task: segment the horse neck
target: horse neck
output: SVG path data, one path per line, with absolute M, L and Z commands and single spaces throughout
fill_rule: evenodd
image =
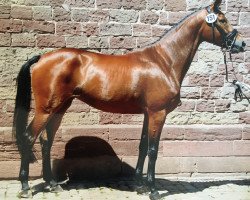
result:
M 200 11 L 190 16 L 174 29 L 171 31 L 160 41 L 159 46 L 160 50 L 165 56 L 167 62 L 166 66 L 171 68 L 180 85 L 182 82 L 189 68 L 197 50 L 199 45 L 202 41 L 200 36 L 202 25 L 204 21 L 204 11 Z

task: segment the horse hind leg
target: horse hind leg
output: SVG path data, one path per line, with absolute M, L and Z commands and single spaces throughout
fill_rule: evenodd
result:
M 43 171 L 43 178 L 45 182 L 45 190 L 48 190 L 52 192 L 59 192 L 63 190 L 54 179 L 51 167 L 51 148 L 53 143 L 54 137 L 61 123 L 63 117 L 66 111 L 70 106 L 72 102 L 72 100 L 71 100 L 64 104 L 64 106 L 59 109 L 48 122 L 46 126 L 46 132 L 43 133 L 40 137 L 40 142 L 42 147 L 42 151 Z
M 32 196 L 32 192 L 31 191 L 28 183 L 29 171 L 29 165 L 30 161 L 34 159 L 34 155 L 32 152 L 32 148 L 39 134 L 44 128 L 50 116 L 48 113 L 40 112 L 36 111 L 33 119 L 31 123 L 30 123 L 22 137 L 22 147 L 20 148 L 21 156 L 21 163 L 19 175 L 19 179 L 21 182 L 22 187 L 18 197 L 21 197 L 28 198 Z

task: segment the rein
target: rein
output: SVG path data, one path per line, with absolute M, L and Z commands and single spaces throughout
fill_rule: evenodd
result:
M 215 27 L 220 32 L 223 37 L 223 43 L 221 49 L 223 53 L 224 57 L 224 62 L 226 73 L 226 81 L 229 82 L 228 73 L 228 68 L 227 61 L 226 52 L 229 52 L 230 60 L 231 63 L 233 63 L 232 59 L 233 47 L 235 43 L 238 32 L 236 29 L 234 29 L 229 33 L 227 34 L 217 25 L 216 20 L 217 22 L 217 17 L 211 9 L 209 5 L 206 9 L 209 14 L 206 20 L 209 26 L 210 25 L 212 28 L 212 32 L 213 44 L 215 44 Z M 234 98 L 236 102 L 239 98 L 239 101 L 242 101 L 244 97 L 248 100 L 249 104 L 250 103 L 250 99 L 243 93 L 242 89 L 249 90 L 250 90 L 250 86 L 241 82 L 237 80 L 233 80 L 232 83 L 232 87 L 233 85 L 235 89 L 235 93 Z M 220 9 L 216 8 L 214 9 L 218 10 Z

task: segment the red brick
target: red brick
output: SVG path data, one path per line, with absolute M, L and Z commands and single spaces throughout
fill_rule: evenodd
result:
M 202 87 L 201 92 L 201 98 L 206 99 L 218 99 L 219 97 L 218 92 L 218 88 L 212 87 Z
M 0 32 L 10 32 L 17 33 L 22 31 L 22 22 L 21 20 L 5 19 L 0 19 Z
M 232 54 L 232 60 L 235 62 L 239 62 L 240 63 L 244 62 L 244 53 L 240 53 L 236 54 Z M 232 66 L 235 67 L 235 65 Z
M 201 141 L 203 142 L 197 141 L 168 141 L 164 141 L 163 144 L 163 155 L 166 156 L 194 156 L 192 157 L 201 156 L 228 156 L 233 155 L 233 142 L 229 141 Z
M 36 44 L 36 39 L 34 34 L 24 33 L 20 33 L 22 34 L 12 34 L 12 42 L 11 46 L 22 47 L 34 47 Z
M 107 23 L 109 19 L 109 12 L 105 10 L 90 10 L 92 11 L 88 12 L 89 17 L 89 21 L 92 22 L 103 23 Z
M 120 9 L 122 6 L 122 1 L 124 0 L 96 0 L 97 7 L 103 9 L 109 8 L 110 9 Z
M 127 49 L 131 49 L 136 48 L 136 38 L 132 37 L 111 37 L 110 40 L 110 48 L 114 48 L 121 49 L 119 48 Z
M 124 141 L 111 141 L 110 144 L 114 151 L 115 151 L 116 155 L 121 156 L 137 156 L 138 154 L 139 144 L 139 140 L 131 140 L 130 142 Z
M 83 28 L 82 26 L 83 31 L 82 29 L 83 34 L 89 37 L 90 36 L 98 36 L 99 34 L 99 27 L 98 23 L 85 23 L 87 24 L 82 24 Z
M 67 111 L 68 112 L 80 113 L 84 112 L 87 113 L 85 112 L 90 112 L 91 107 L 88 105 L 79 100 L 75 99 L 72 103 L 70 107 Z
M 141 138 L 141 136 L 142 128 L 136 128 L 120 127 L 119 125 L 119 128 L 110 128 L 109 131 L 109 139 L 110 141 L 115 140 L 125 141 L 130 140 L 140 140 Z
M 175 109 L 177 111 L 189 112 L 187 111 L 194 111 L 195 107 L 195 101 L 191 100 L 182 100 L 181 103 L 182 104 Z
M 36 21 L 23 21 L 23 30 L 24 32 L 28 32 L 45 33 L 55 33 L 55 24 L 50 22 Z
M 168 25 L 169 23 L 169 19 L 168 21 L 169 17 L 169 12 L 161 12 L 160 15 L 159 20 L 159 24 L 162 25 Z
M 185 127 L 183 126 L 166 126 L 168 127 L 164 127 L 161 134 L 161 140 L 183 140 L 184 138 L 185 131 Z
M 170 28 L 168 28 L 164 26 L 152 26 L 152 36 L 155 37 L 160 37 L 164 36 L 169 29 Z
M 1 130 L 0 128 L 0 142 L 1 144 L 4 140 L 4 135 L 5 137 L 4 133 L 4 130 Z
M 52 8 L 49 6 L 36 6 L 34 7 L 33 8 L 33 17 L 35 20 L 39 20 L 50 21 L 52 20 Z
M 80 23 L 70 22 L 59 22 L 57 23 L 56 24 L 56 31 L 57 35 L 81 35 L 82 31 L 82 28 Z
M 32 7 L 15 5 L 11 7 L 11 16 L 12 18 L 21 19 L 32 19 L 33 14 L 32 9 Z
M 72 12 L 72 20 L 78 22 L 88 22 L 90 17 L 89 18 L 89 13 L 87 9 L 73 9 Z
M 100 122 L 98 123 L 103 124 L 121 124 L 122 122 L 122 115 L 120 114 L 110 113 L 104 112 L 100 112 Z
M 88 46 L 88 38 L 85 36 L 69 36 L 71 37 L 67 37 L 66 40 L 66 47 L 81 48 L 87 48 Z M 79 112 L 81 111 L 76 111 Z
M 234 13 L 236 12 L 232 13 L 234 12 L 228 12 L 230 13 L 226 13 L 226 17 L 230 23 L 230 24 L 234 26 L 238 26 L 239 24 L 239 13 Z
M 89 40 L 89 48 L 97 48 L 97 49 L 101 48 L 105 49 L 103 48 L 109 48 L 109 39 L 106 37 L 90 37 Z
M 203 158 L 197 158 L 197 171 L 202 173 L 207 172 L 211 173 L 212 172 L 217 172 L 215 173 L 222 172 L 222 173 L 229 172 L 248 172 L 250 169 L 250 157 L 205 157 Z
M 62 6 L 62 4 L 66 1 L 64 0 L 48 0 L 50 1 L 46 0 L 25 0 L 25 4 L 27 5 L 34 6 L 50 6 L 54 7 L 58 6 Z M 67 2 L 70 1 L 70 0 L 67 0 Z M 71 0 L 73 1 L 74 1 L 76 0 Z
M 156 42 L 159 38 L 155 37 L 138 37 L 137 40 L 137 47 L 140 48 L 145 47 L 151 45 Z
M 186 12 L 169 12 L 169 16 L 168 23 L 171 25 L 177 24 L 178 22 L 188 15 L 188 13 Z
M 105 36 L 109 35 L 118 36 L 131 36 L 132 34 L 132 29 L 131 25 L 126 24 L 110 23 L 108 24 L 101 24 L 100 27 L 100 35 Z
M 198 158 L 197 161 L 197 171 L 202 173 L 207 172 L 211 173 L 212 172 L 235 172 L 233 163 L 235 163 L 233 157 L 205 157 L 203 158 Z
M 242 139 L 245 140 L 250 140 L 250 126 L 248 125 L 247 125 L 243 128 Z
M 143 24 L 136 24 L 134 25 L 133 26 L 133 36 L 142 36 L 149 37 L 153 34 L 152 33 L 151 25 Z
M 0 18 L 1 18 L 5 19 L 3 18 L 7 19 L 10 18 L 11 6 L 0 5 Z
M 95 0 L 67 0 L 67 2 L 66 0 L 67 4 L 72 6 L 73 7 L 79 7 L 94 8 L 95 6 Z
M 181 97 L 183 98 L 192 99 L 196 99 L 200 98 L 200 88 L 198 87 L 182 87 L 181 90 Z
M 249 27 L 239 27 L 238 31 L 243 35 L 244 35 L 244 38 L 249 38 L 250 36 L 250 32 Z
M 189 86 L 201 86 L 205 87 L 209 85 L 209 76 L 205 75 L 193 74 L 194 75 L 189 75 Z
M 211 100 L 206 101 L 204 100 L 199 100 L 198 102 L 197 100 L 196 111 L 201 112 L 214 112 L 215 110 L 215 102 Z
M 162 10 L 164 6 L 165 1 L 163 0 L 155 0 L 153 1 L 148 1 L 148 5 L 147 6 L 148 10 Z
M 238 140 L 234 141 L 234 155 L 243 156 L 249 156 L 250 154 L 250 141 L 248 140 Z
M 158 157 L 157 160 L 155 168 L 156 174 L 167 174 L 172 173 L 170 174 L 179 173 L 180 171 L 180 167 L 181 169 L 180 162 L 180 158 L 166 157 Z M 134 174 L 135 171 L 134 170 L 136 166 L 138 158 L 139 157 L 128 156 L 124 156 L 126 157 L 122 157 L 123 164 L 122 169 L 122 173 L 126 175 L 127 174 Z M 147 172 L 148 160 L 148 158 L 146 158 L 143 171 L 145 173 Z
M 142 11 L 140 16 L 140 20 L 142 23 L 149 24 L 156 24 L 159 18 L 158 14 L 154 13 L 156 12 L 148 11 Z
M 71 19 L 71 13 L 65 10 L 64 8 L 60 7 L 56 7 L 55 9 L 54 7 L 53 14 L 53 19 L 56 21 L 70 21 Z
M 224 100 L 218 99 L 220 100 L 216 100 L 215 103 L 215 112 L 224 112 L 229 110 L 231 105 L 231 101 L 229 100 Z
M 0 46 L 10 46 L 11 44 L 11 35 L 8 33 L 0 33 Z
M 240 140 L 242 137 L 242 126 L 238 126 L 234 125 L 230 126 L 231 125 L 218 125 L 220 126 L 214 125 L 193 125 L 189 126 L 183 126 L 185 127 L 184 138 L 186 140 L 194 140 L 205 141 L 203 140 L 210 141 L 219 140 L 223 141 L 230 140 Z
M 1 161 L 0 164 L 0 178 L 4 179 L 9 178 L 7 179 L 11 178 L 14 179 L 18 178 L 19 171 L 20 165 L 20 161 Z M 30 171 L 29 176 L 32 177 L 41 177 L 42 165 L 41 161 L 37 162 L 33 164 L 30 164 Z
M 66 45 L 65 38 L 63 36 L 49 35 L 38 35 L 37 38 L 37 46 L 40 47 L 65 47 Z
M 63 127 L 62 137 L 62 141 L 68 141 L 73 138 L 78 137 L 95 137 L 108 141 L 108 128 L 98 128 L 80 127 Z
M 248 11 L 248 0 L 243 0 L 239 1 L 233 0 L 229 2 L 228 1 L 227 11 L 230 12 L 235 12 L 244 11 Z
M 250 124 L 250 112 L 242 112 L 240 113 L 239 114 L 239 119 L 240 123 L 243 123 Z
M 125 9 L 129 9 L 140 10 L 144 10 L 146 9 L 147 1 L 145 0 L 123 0 L 122 4 Z
M 58 141 L 60 142 L 54 142 L 51 149 L 51 158 L 54 159 L 63 159 L 65 156 L 65 148 L 67 143 L 66 142 L 62 142 Z
M 13 114 L 6 113 L 2 114 L 0 111 L 0 127 L 11 127 L 13 122 Z
M 217 76 L 211 76 L 210 79 L 210 86 L 213 87 L 222 87 L 224 84 L 224 76 L 220 75 L 215 75 Z
M 186 1 L 180 0 L 167 0 L 169 1 L 165 1 L 165 9 L 168 11 L 185 11 L 186 9 Z

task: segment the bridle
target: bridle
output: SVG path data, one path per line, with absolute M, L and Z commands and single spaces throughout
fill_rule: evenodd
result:
M 234 47 L 238 33 L 239 32 L 235 29 L 228 33 L 224 33 L 226 32 L 216 23 L 217 21 L 217 15 L 216 18 L 210 23 L 206 20 L 208 25 L 212 27 L 212 32 L 213 44 L 215 44 L 215 27 L 219 31 L 223 38 L 223 41 L 221 49 L 223 53 L 224 57 L 224 61 L 226 72 L 226 81 L 229 82 L 228 77 L 228 68 L 227 63 L 226 52 L 229 52 L 230 60 L 231 63 L 233 63 L 232 60 L 233 47 Z M 238 97 L 240 100 L 240 101 L 245 97 L 248 101 L 250 104 L 250 99 L 243 93 L 242 89 L 246 89 L 250 90 L 250 88 L 249 86 L 245 84 L 240 82 L 240 81 L 235 80 L 231 82 L 233 83 L 232 84 L 235 88 L 235 93 L 234 97 L 237 102 Z M 206 9 L 209 15 L 210 14 L 214 15 L 217 14 L 219 12 L 219 8 L 217 7 L 214 8 L 214 12 L 212 11 L 210 6 L 209 5 Z
M 233 29 L 231 32 L 227 33 L 216 23 L 217 21 L 217 19 L 212 23 L 207 24 L 212 27 L 213 38 L 213 42 L 215 45 L 215 27 L 219 31 L 223 38 L 222 50 L 223 49 L 224 49 L 230 53 L 232 53 L 232 50 L 236 40 L 238 33 L 237 29 Z M 214 13 L 211 9 L 209 5 L 206 9 L 209 14 Z M 219 9 L 215 7 L 215 13 L 219 13 L 218 12 Z

